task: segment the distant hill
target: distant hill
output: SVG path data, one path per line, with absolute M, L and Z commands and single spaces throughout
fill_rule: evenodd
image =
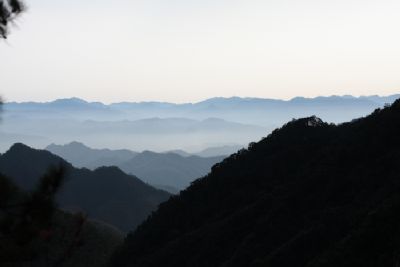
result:
M 137 152 L 126 150 L 95 149 L 90 148 L 81 143 L 77 142 L 72 142 L 66 145 L 60 145 L 52 144 L 46 147 L 46 150 L 65 159 L 72 164 L 77 167 L 85 167 L 91 169 L 97 168 L 103 166 L 118 166 L 121 162 L 125 162 L 129 160 L 138 154 Z
M 168 199 L 170 195 L 164 191 L 156 189 L 143 182 L 134 176 L 126 174 L 116 167 L 104 167 L 96 169 L 93 171 L 86 169 L 78 169 L 74 167 L 61 158 L 47 151 L 33 149 L 22 144 L 15 144 L 4 154 L 0 156 L 0 172 L 14 179 L 14 182 L 21 188 L 25 190 L 29 190 L 33 188 L 36 183 L 38 178 L 44 174 L 50 165 L 61 165 L 65 166 L 68 175 L 62 190 L 58 195 L 58 202 L 62 208 L 70 210 L 80 210 L 86 212 L 90 218 L 101 220 L 117 227 L 122 231 L 126 231 L 131 229 L 143 221 L 151 212 L 157 208 L 158 204 Z
M 201 157 L 208 157 L 217 156 L 230 155 L 237 152 L 239 150 L 243 148 L 243 146 L 237 145 L 227 145 L 223 146 L 215 147 L 210 147 L 198 152 L 194 154 Z
M 243 146 L 239 145 L 224 145 L 220 146 L 213 146 L 207 147 L 207 148 L 197 152 L 189 153 L 183 150 L 171 150 L 164 153 L 172 153 L 180 155 L 184 157 L 187 157 L 195 155 L 195 156 L 204 157 L 226 156 L 230 155 L 234 153 L 243 148 Z
M 223 160 L 226 156 L 219 156 L 206 158 L 195 156 L 184 157 L 180 155 L 172 153 L 157 153 L 146 151 L 132 158 L 132 159 L 119 165 L 120 168 L 126 172 L 136 175 L 150 184 L 154 185 L 171 186 L 179 189 L 183 189 L 188 186 L 197 178 L 207 175 L 211 171 L 211 167 L 215 164 Z
M 345 96 L 334 96 L 309 98 L 297 97 L 290 100 L 233 97 L 229 98 L 212 98 L 196 103 L 175 104 L 158 102 L 122 103 L 105 104 L 97 102 L 88 102 L 78 98 L 64 99 L 43 103 L 27 102 L 23 103 L 9 102 L 4 104 L 2 116 L 2 131 L 18 135 L 20 139 L 9 138 L 0 141 L 0 149 L 4 151 L 15 141 L 26 143 L 34 147 L 42 147 L 50 143 L 64 143 L 74 140 L 78 140 L 92 147 L 106 147 L 111 149 L 122 148 L 141 151 L 146 150 L 158 151 L 183 150 L 191 152 L 206 149 L 212 144 L 217 147 L 232 144 L 244 145 L 252 141 L 257 140 L 269 133 L 274 129 L 293 118 L 306 117 L 316 115 L 325 121 L 339 123 L 367 115 L 377 108 L 382 107 L 387 103 L 392 103 L 399 95 L 390 96 L 365 96 L 361 97 Z
M 192 154 L 187 152 L 181 149 L 177 149 L 173 150 L 169 150 L 162 153 L 170 153 L 177 154 L 183 157 L 188 157 L 194 155 Z
M 140 153 L 124 150 L 93 149 L 88 147 L 81 143 L 73 142 L 65 145 L 49 145 L 46 149 L 70 162 L 75 166 L 93 169 L 103 166 L 117 166 L 127 173 L 135 175 L 144 181 L 159 188 L 166 189 L 170 192 L 175 193 L 190 185 L 191 182 L 197 178 L 204 176 L 210 172 L 212 166 L 217 163 L 223 160 L 226 156 L 203 157 L 188 155 L 183 156 L 175 153 L 158 153 L 147 151 Z
M 187 189 L 163 204 L 149 219 L 128 236 L 122 249 L 114 257 L 113 266 L 134 266 L 138 267 L 161 266 L 188 266 L 229 267 L 264 266 L 351 267 L 399 266 L 400 262 L 400 179 L 400 99 L 390 107 L 374 111 L 370 116 L 339 125 L 328 124 L 316 117 L 293 120 L 257 143 L 251 143 L 248 148 L 230 156 L 214 167 L 209 175 L 196 181 Z

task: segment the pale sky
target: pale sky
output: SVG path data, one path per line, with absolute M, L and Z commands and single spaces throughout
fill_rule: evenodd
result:
M 19 19 L 8 40 L 0 43 L 0 94 L 8 101 L 44 101 L 73 96 L 93 101 L 109 102 L 154 100 L 176 102 L 194 102 L 216 96 L 240 96 L 289 99 L 295 96 L 340 95 L 346 94 L 361 95 L 377 94 L 386 95 L 400 92 L 400 1 L 395 0 L 160 0 L 30 0 L 28 12 Z

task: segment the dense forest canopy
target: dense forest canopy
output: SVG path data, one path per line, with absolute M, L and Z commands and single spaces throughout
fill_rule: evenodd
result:
M 45 243 L 38 247 L 38 242 L 43 241 L 43 235 L 53 230 L 52 220 L 57 208 L 55 201 L 55 195 L 59 190 L 62 184 L 64 177 L 64 169 L 61 167 L 51 167 L 39 180 L 35 188 L 30 191 L 22 191 L 13 183 L 11 179 L 0 173 L 0 263 L 4 264 L 8 263 L 29 261 L 44 252 L 43 247 L 46 247 Z

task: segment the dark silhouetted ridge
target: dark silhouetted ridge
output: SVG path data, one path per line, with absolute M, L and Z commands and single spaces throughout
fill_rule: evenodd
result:
M 123 247 L 114 257 L 113 266 L 206 266 L 210 267 L 257 266 L 342 266 L 397 266 L 400 261 L 400 100 L 389 107 L 376 111 L 367 117 L 339 125 L 327 124 L 315 117 L 295 120 L 276 130 L 259 142 L 250 144 L 248 149 L 239 151 L 213 167 L 209 175 L 196 181 L 179 195 L 160 205 L 159 209 L 144 223 L 128 236 Z
M 13 178 L 15 183 L 22 189 L 27 190 L 31 190 L 36 185 L 38 178 L 46 172 L 50 165 L 58 166 L 61 165 L 68 169 L 73 167 L 63 159 L 44 150 L 36 150 L 21 143 L 17 143 L 12 145 L 8 151 L 0 156 L 0 172 Z

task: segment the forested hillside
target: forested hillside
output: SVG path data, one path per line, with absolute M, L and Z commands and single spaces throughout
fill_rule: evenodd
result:
M 257 143 L 250 144 L 248 149 L 236 153 L 214 167 L 211 174 L 197 181 L 179 195 L 162 204 L 151 217 L 128 236 L 122 249 L 114 257 L 113 266 L 134 266 L 138 267 L 161 266 L 222 266 L 227 267 L 238 266 L 350 266 L 397 266 L 400 262 L 400 99 L 391 106 L 374 112 L 370 116 L 339 125 L 328 124 L 315 117 L 293 120 Z

